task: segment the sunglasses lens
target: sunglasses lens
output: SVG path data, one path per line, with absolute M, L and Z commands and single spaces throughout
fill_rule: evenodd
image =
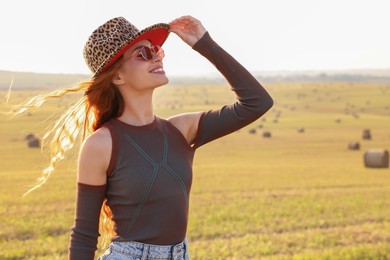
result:
M 148 60 L 152 59 L 153 55 L 151 49 L 148 47 L 142 47 L 140 51 L 141 51 L 141 53 L 142 57 L 146 60 Z
M 152 59 L 153 57 L 153 53 L 155 53 L 161 57 L 162 59 L 164 56 L 164 52 L 162 48 L 160 46 L 156 45 L 151 47 L 150 48 L 145 46 L 143 46 L 140 50 L 140 55 L 147 61 Z

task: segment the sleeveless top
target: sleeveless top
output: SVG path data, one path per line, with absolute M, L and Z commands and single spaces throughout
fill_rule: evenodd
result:
M 113 220 L 116 224 L 115 229 L 117 236 L 114 240 L 121 241 L 138 241 L 153 244 L 178 243 L 184 240 L 188 221 L 189 197 L 192 180 L 192 166 L 195 149 L 188 145 L 186 140 L 179 130 L 168 121 L 155 116 L 154 121 L 150 124 L 142 126 L 133 126 L 113 118 L 103 126 L 109 129 L 112 139 L 112 152 L 111 159 L 107 173 L 107 186 L 106 195 L 107 203 L 113 214 Z

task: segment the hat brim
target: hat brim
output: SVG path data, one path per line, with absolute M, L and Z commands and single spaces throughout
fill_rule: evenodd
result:
M 99 73 L 103 72 L 109 68 L 116 61 L 130 48 L 135 44 L 143 40 L 147 40 L 151 42 L 152 45 L 157 45 L 162 46 L 167 38 L 169 34 L 169 28 L 170 28 L 169 24 L 164 23 L 160 23 L 148 27 L 140 31 L 136 34 L 130 39 L 128 41 L 124 42 L 123 47 L 119 49 L 119 51 L 115 53 L 111 53 L 109 56 L 99 69 L 95 72 L 94 76 L 98 75 Z

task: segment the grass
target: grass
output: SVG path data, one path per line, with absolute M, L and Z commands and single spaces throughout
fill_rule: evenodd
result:
M 378 169 L 364 168 L 363 153 L 370 148 L 390 148 L 390 86 L 385 84 L 331 83 L 301 84 L 286 83 L 266 85 L 275 100 L 275 105 L 265 116 L 244 129 L 199 148 L 194 161 L 194 177 L 190 200 L 190 215 L 188 234 L 192 259 L 390 259 L 390 168 Z M 2 144 L 0 164 L 0 259 L 66 259 L 70 227 L 73 221 L 75 194 L 75 171 L 77 152 L 73 152 L 58 168 L 46 185 L 23 199 L 23 194 L 33 183 L 47 163 L 47 154 L 37 149 L 29 149 L 23 139 L 26 134 L 31 132 L 42 136 L 46 126 L 41 122 L 52 114 L 57 113 L 74 98 L 67 98 L 60 103 L 56 101 L 50 102 L 42 109 L 33 111 L 31 115 L 8 120 L 4 115 L 0 117 L 0 140 Z M 217 108 L 224 103 L 234 101 L 234 96 L 226 85 L 204 85 L 187 87 L 171 86 L 157 90 L 155 97 L 156 113 L 162 117 L 182 112 Z M 37 93 L 26 91 L 14 91 L 11 97 L 12 102 L 17 103 Z M 357 151 L 348 150 L 348 142 L 359 142 L 362 148 Z M 373 140 L 362 140 L 362 133 L 367 128 L 371 130 Z M 263 131 L 271 131 L 272 138 L 262 138 Z M 11 106 L 1 103 L 1 111 L 9 110 Z M 305 128 L 303 133 L 298 133 L 297 128 Z M 250 129 L 256 129 L 256 134 L 249 134 Z M 7 92 L 0 92 L 1 97 Z

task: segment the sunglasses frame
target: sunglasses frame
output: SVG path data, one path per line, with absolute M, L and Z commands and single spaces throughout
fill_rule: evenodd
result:
M 148 61 L 152 59 L 153 57 L 153 53 L 157 54 L 158 55 L 162 58 L 164 58 L 165 54 L 163 49 L 158 45 L 154 45 L 150 47 L 146 46 L 143 46 L 139 48 L 139 53 L 128 58 L 137 57 L 142 58 L 146 61 Z

